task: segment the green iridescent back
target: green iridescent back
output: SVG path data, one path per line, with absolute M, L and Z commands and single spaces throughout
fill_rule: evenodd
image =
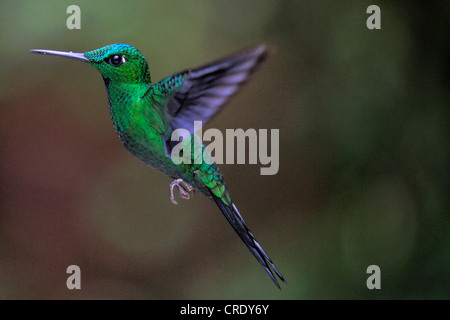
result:
M 167 113 L 167 104 L 184 82 L 186 74 L 182 73 L 166 78 L 152 86 L 148 64 L 144 57 L 136 48 L 123 44 L 115 44 L 85 53 L 85 57 L 90 60 L 90 64 L 97 68 L 103 76 L 107 88 L 110 111 L 113 123 L 120 140 L 131 153 L 146 164 L 151 166 L 173 178 L 181 178 L 210 198 L 210 191 L 218 197 L 223 199 L 226 204 L 230 205 L 231 201 L 225 187 L 222 174 L 216 164 L 208 164 L 202 159 L 201 164 L 195 164 L 194 152 L 191 153 L 192 157 L 191 164 L 182 163 L 177 165 L 165 154 L 162 137 L 169 140 L 171 131 L 169 117 Z M 126 63 L 118 67 L 111 66 L 106 60 L 114 54 L 126 56 Z

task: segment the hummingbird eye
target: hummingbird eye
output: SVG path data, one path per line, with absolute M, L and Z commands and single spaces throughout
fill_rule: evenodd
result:
M 109 64 L 115 67 L 119 67 L 120 66 L 126 62 L 125 56 L 123 55 L 119 55 L 115 54 L 110 56 L 105 59 Z

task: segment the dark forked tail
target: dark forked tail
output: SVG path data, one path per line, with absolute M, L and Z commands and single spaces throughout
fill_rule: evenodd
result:
M 263 267 L 269 275 L 277 287 L 281 289 L 276 277 L 273 272 L 285 283 L 286 283 L 285 279 L 281 274 L 268 256 L 256 240 L 246 225 L 244 221 L 239 212 L 234 204 L 230 206 L 226 205 L 221 199 L 215 196 L 211 193 L 212 197 L 224 215 L 235 231 L 258 261 Z

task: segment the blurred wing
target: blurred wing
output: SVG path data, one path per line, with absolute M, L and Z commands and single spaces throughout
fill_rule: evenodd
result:
M 268 56 L 268 52 L 265 45 L 259 45 L 201 67 L 176 74 L 162 81 L 167 83 L 167 79 L 175 77 L 185 76 L 183 83 L 168 103 L 167 110 L 171 123 L 172 130 L 180 128 L 187 129 L 192 135 L 194 130 L 194 121 L 202 121 L 202 126 L 213 118 L 229 100 L 249 79 L 252 74 L 256 71 L 258 67 Z M 166 155 L 170 155 L 172 148 L 179 142 L 175 141 L 170 141 L 170 134 L 166 142 Z

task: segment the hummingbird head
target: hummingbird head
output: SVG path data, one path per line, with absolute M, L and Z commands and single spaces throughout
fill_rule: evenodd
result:
M 95 67 L 100 72 L 107 83 L 112 82 L 132 84 L 141 83 L 150 83 L 151 81 L 149 69 L 147 62 L 143 55 L 135 48 L 126 44 L 113 44 L 95 50 L 84 53 L 65 52 L 49 50 L 30 50 L 34 53 L 47 54 L 66 57 L 86 62 Z
M 147 62 L 143 55 L 135 48 L 126 44 L 112 44 L 83 54 L 88 59 L 90 64 L 99 70 L 105 80 L 108 79 L 115 82 L 130 83 L 143 83 L 150 82 L 150 74 Z

